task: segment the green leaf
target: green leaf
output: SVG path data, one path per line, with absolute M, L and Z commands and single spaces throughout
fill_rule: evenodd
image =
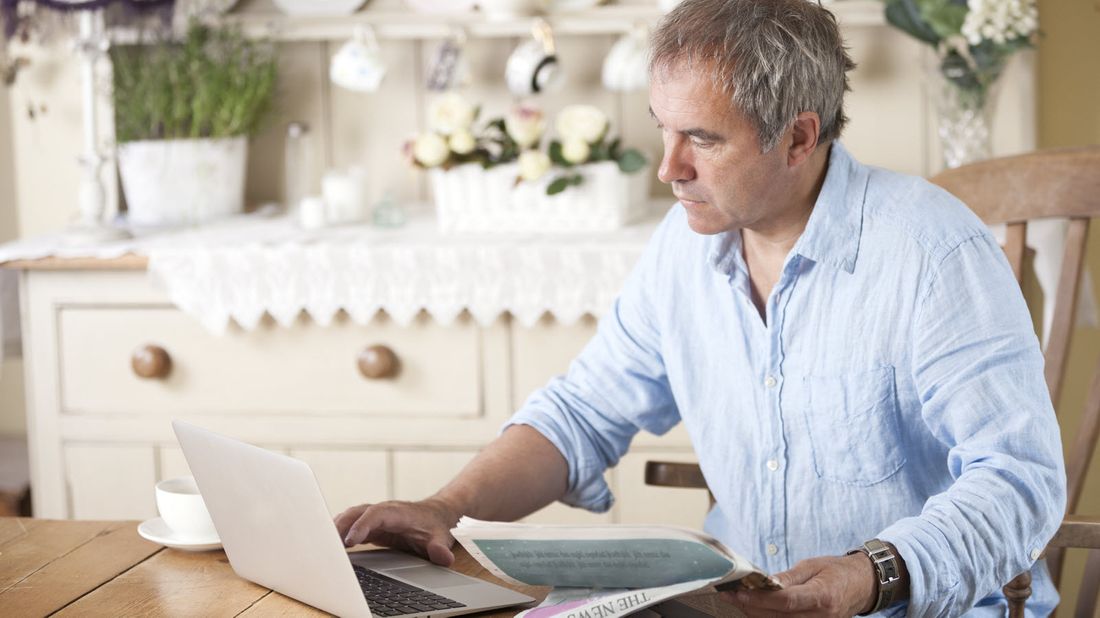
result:
M 919 8 L 914 0 L 886 0 L 885 15 L 889 23 L 912 36 L 931 45 L 938 45 L 940 38 L 936 32 L 924 22 Z
M 634 173 L 643 169 L 647 163 L 645 156 L 638 150 L 632 148 L 625 150 L 618 159 L 618 166 L 621 171 L 625 173 Z
M 959 34 L 968 11 L 967 5 L 958 3 L 951 0 L 921 0 L 918 4 L 921 17 L 926 25 L 941 38 L 947 38 Z
M 621 155 L 621 137 L 617 137 L 610 143 L 609 150 L 609 158 L 614 160 L 618 160 Z
M 570 184 L 569 177 L 562 176 L 556 179 L 547 186 L 546 194 L 551 196 L 564 192 Z
M 557 140 L 553 140 L 550 144 L 548 154 L 553 164 L 564 167 L 572 167 L 571 163 L 565 159 L 562 153 L 562 146 L 561 142 Z
M 575 186 L 580 186 L 584 182 L 584 178 L 581 174 L 577 174 L 567 177 L 570 185 Z

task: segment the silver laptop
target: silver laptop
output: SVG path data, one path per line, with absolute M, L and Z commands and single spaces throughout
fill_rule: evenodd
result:
M 464 575 L 401 552 L 386 550 L 347 553 L 342 543 L 311 469 L 305 463 L 175 420 L 172 425 L 234 571 L 241 577 L 338 616 L 455 616 L 529 602 L 531 597 Z

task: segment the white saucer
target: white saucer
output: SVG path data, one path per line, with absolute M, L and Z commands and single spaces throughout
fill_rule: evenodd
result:
M 217 536 L 202 538 L 185 537 L 171 530 L 160 517 L 143 521 L 138 527 L 138 534 L 148 540 L 172 548 L 187 551 L 206 551 L 219 549 L 223 546 Z

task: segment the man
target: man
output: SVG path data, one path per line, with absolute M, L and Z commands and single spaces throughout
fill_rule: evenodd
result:
M 680 200 L 661 224 L 598 333 L 568 370 L 529 399 L 507 427 L 456 479 L 429 500 L 355 507 L 337 517 L 337 526 L 349 544 L 369 541 L 413 549 L 444 565 L 451 562 L 449 529 L 462 514 L 499 521 L 521 517 L 557 499 L 599 512 L 613 501 L 601 473 L 618 461 L 639 429 L 659 434 L 684 421 L 716 502 L 704 528 L 781 579 L 786 589 L 725 595 L 751 615 L 845 615 L 886 609 L 915 615 L 1004 614 L 1000 588 L 1019 572 L 1032 568 L 1035 612 L 1049 612 L 1057 598 L 1038 553 L 1055 531 L 1064 509 L 1065 481 L 1058 430 L 1042 376 L 1043 362 L 1024 302 L 1000 249 L 979 220 L 954 198 L 924 181 L 862 166 L 836 140 L 845 122 L 841 105 L 851 64 L 831 13 L 806 0 L 686 0 L 664 20 L 653 36 L 650 105 L 666 150 L 658 173 Z

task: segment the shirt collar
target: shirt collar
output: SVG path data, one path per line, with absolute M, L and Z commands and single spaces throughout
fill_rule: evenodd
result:
M 864 202 L 868 178 L 868 169 L 855 161 L 839 142 L 835 141 L 831 144 L 828 168 L 825 179 L 805 229 L 791 251 L 815 262 L 830 265 L 850 273 L 854 271 L 862 228 Z M 710 241 L 709 260 L 713 268 L 725 274 L 731 274 L 740 264 L 741 235 L 739 229 L 713 235 Z

